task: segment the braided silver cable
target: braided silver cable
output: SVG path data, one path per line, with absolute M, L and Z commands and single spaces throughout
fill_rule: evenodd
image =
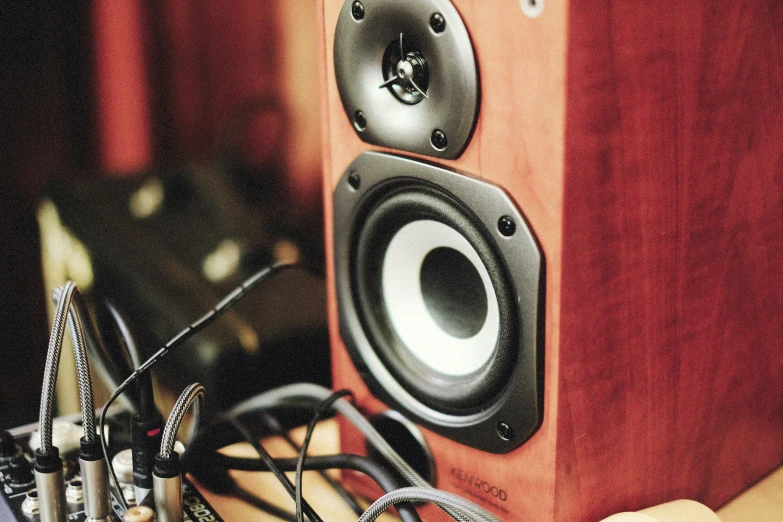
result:
M 193 425 L 197 428 L 199 420 L 201 403 L 205 396 L 205 389 L 200 383 L 194 383 L 185 388 L 177 400 L 165 425 L 163 432 L 159 456 L 168 459 L 173 451 L 176 435 L 185 414 L 195 400 L 194 417 Z
M 407 487 L 395 490 L 382 496 L 371 505 L 359 519 L 359 522 L 373 522 L 391 506 L 403 502 L 429 502 L 434 503 L 445 509 L 451 514 L 455 512 L 460 515 L 459 520 L 467 520 L 479 522 L 501 522 L 498 518 L 483 508 L 472 502 L 455 494 L 432 488 Z
M 56 382 L 62 345 L 68 314 L 75 286 L 70 280 L 61 288 L 56 289 L 54 293 L 57 304 L 53 320 L 45 366 L 39 416 L 40 436 L 41 442 L 40 451 L 46 455 L 52 451 L 52 434 L 53 412 L 56 388 Z
M 86 348 L 86 342 L 83 324 L 75 304 L 82 297 L 75 287 L 72 296 L 72 303 L 69 309 L 68 318 L 68 324 L 72 341 L 76 368 L 83 425 L 85 439 L 90 443 L 94 442 L 96 436 L 95 423 L 95 412 L 89 363 Z
M 74 350 L 74 356 L 77 373 L 82 420 L 85 438 L 89 442 L 95 442 L 95 412 L 90 370 L 86 347 L 85 327 L 79 312 L 80 308 L 84 309 L 81 296 L 75 284 L 69 281 L 66 285 L 71 285 L 67 322 L 71 337 Z M 54 302 L 59 306 L 65 292 L 65 286 L 55 288 L 53 295 Z M 54 377 L 56 382 L 57 371 L 56 367 Z M 59 362 L 60 353 L 56 356 Z M 62 348 L 60 344 L 59 352 Z M 62 342 L 62 333 L 60 343 Z

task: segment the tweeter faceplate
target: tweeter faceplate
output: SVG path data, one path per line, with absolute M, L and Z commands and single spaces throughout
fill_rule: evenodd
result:
M 339 15 L 335 34 L 334 53 L 336 81 L 343 105 L 354 128 L 363 141 L 373 144 L 445 159 L 457 158 L 467 145 L 477 117 L 479 102 L 478 74 L 470 38 L 458 12 L 448 0 L 346 0 Z

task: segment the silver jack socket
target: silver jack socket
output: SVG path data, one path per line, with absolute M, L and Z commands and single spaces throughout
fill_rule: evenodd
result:
M 69 481 L 65 491 L 66 499 L 68 503 L 82 503 L 84 499 L 83 492 L 83 487 L 81 479 L 79 477 L 75 477 Z
M 22 504 L 21 508 L 24 513 L 28 515 L 37 515 L 40 513 L 39 506 L 38 494 L 36 489 L 32 489 L 28 491 L 27 490 L 25 498 Z

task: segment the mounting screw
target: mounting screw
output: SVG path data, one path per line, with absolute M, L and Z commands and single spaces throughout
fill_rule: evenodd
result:
M 431 145 L 436 149 L 440 151 L 444 150 L 448 146 L 448 141 L 446 135 L 440 129 L 436 129 L 432 132 L 431 139 Z
M 437 34 L 441 33 L 445 30 L 446 22 L 443 16 L 439 13 L 436 13 L 431 16 L 429 24 L 433 31 Z
M 516 229 L 516 225 L 512 218 L 508 216 L 502 216 L 498 221 L 497 227 L 499 232 L 504 236 L 509 237 L 514 234 Z
M 513 430 L 507 423 L 503 422 L 499 422 L 496 427 L 498 435 L 504 440 L 509 441 L 513 436 Z
M 358 0 L 353 2 L 351 9 L 351 13 L 354 20 L 359 21 L 363 19 L 365 13 L 363 4 Z
M 353 124 L 356 130 L 360 132 L 364 131 L 367 125 L 367 121 L 365 116 L 362 111 L 357 110 L 354 115 L 354 120 Z
M 360 177 L 353 171 L 349 173 L 348 179 L 348 183 L 350 187 L 354 190 L 358 190 L 360 186 Z

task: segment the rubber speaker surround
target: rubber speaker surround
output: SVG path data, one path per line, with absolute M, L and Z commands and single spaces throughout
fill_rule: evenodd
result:
M 355 300 L 359 303 L 360 318 L 373 348 L 395 378 L 417 399 L 431 408 L 450 414 L 474 413 L 486 408 L 499 396 L 515 364 L 517 332 L 516 312 L 511 283 L 501 259 L 486 237 L 483 227 L 475 216 L 446 193 L 433 186 L 414 180 L 399 180 L 391 190 L 381 186 L 376 188 L 377 198 L 369 195 L 358 215 L 358 222 L 363 223 L 352 240 L 352 286 Z M 409 353 L 387 316 L 381 289 L 381 280 L 383 256 L 394 234 L 407 224 L 419 220 L 433 220 L 447 225 L 465 237 L 478 254 L 492 281 L 500 313 L 500 333 L 491 357 L 480 369 L 465 376 L 451 376 L 428 367 Z
M 527 223 L 508 195 L 497 186 L 446 169 L 404 157 L 376 152 L 364 152 L 350 164 L 335 188 L 333 198 L 334 267 L 340 334 L 358 371 L 374 395 L 415 422 L 439 434 L 477 449 L 495 453 L 505 453 L 519 446 L 536 431 L 543 417 L 543 333 L 544 259 Z M 469 373 L 453 375 L 437 371 L 410 355 L 385 310 L 379 282 L 383 257 L 392 237 L 405 226 L 430 221 L 449 228 L 469 243 L 489 276 L 498 308 L 500 327 L 495 347 L 484 363 Z

